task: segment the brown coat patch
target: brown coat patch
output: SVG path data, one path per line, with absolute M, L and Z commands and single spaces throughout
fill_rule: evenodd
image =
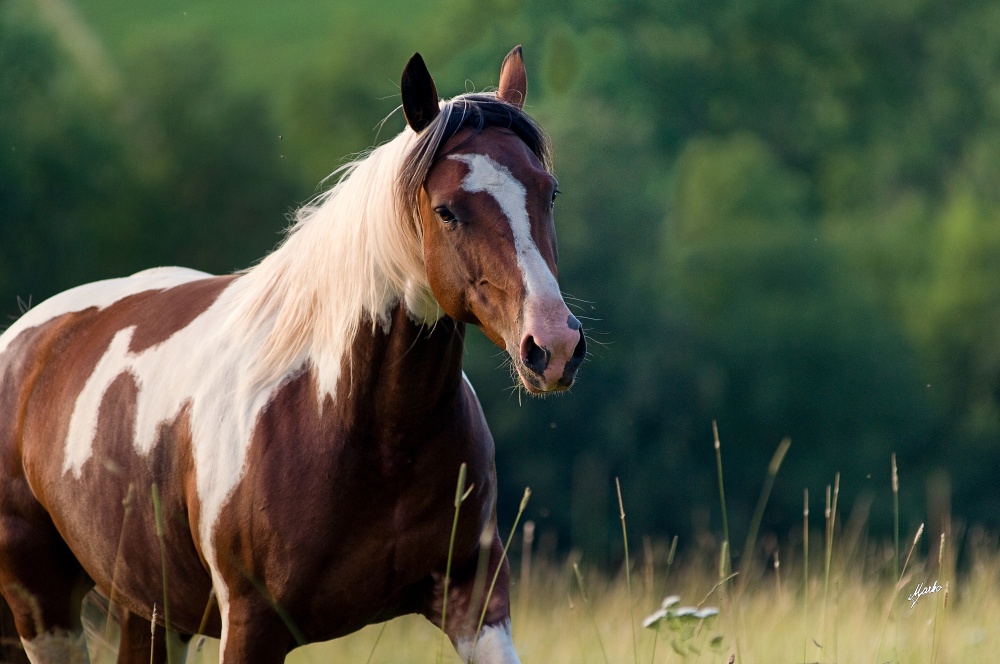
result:
M 335 400 L 328 396 L 320 412 L 313 373 L 304 370 L 281 386 L 258 420 L 244 478 L 220 516 L 215 545 L 220 564 L 229 585 L 232 615 L 252 614 L 261 603 L 261 586 L 307 640 L 326 640 L 403 613 L 420 612 L 439 619 L 440 584 L 446 564 L 459 466 L 466 462 L 472 492 L 462 506 L 453 567 L 459 574 L 474 574 L 480 534 L 493 518 L 495 498 L 494 446 L 477 401 L 460 374 L 465 326 L 445 318 L 431 332 L 412 324 L 401 307 L 395 313 L 390 334 L 361 332 L 345 364 Z M 506 616 L 506 587 L 496 595 Z

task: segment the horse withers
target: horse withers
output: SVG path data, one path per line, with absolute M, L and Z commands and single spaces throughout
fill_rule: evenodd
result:
M 528 86 L 519 47 L 503 60 L 498 91 L 441 100 L 419 54 L 410 59 L 401 77 L 405 131 L 343 169 L 336 185 L 297 213 L 297 221 L 280 247 L 245 272 L 220 277 L 182 268 L 161 268 L 69 289 L 26 312 L 0 338 L 0 588 L 31 662 L 88 661 L 80 623 L 80 599 L 95 585 L 122 622 L 118 662 L 166 661 L 164 628 L 150 635 L 151 619 L 181 635 L 201 633 L 219 637 L 222 662 L 281 662 L 292 647 L 337 637 L 401 614 L 420 613 L 444 630 L 465 662 L 517 663 L 510 632 L 508 569 L 496 531 L 494 445 L 475 394 L 462 371 L 465 326 L 473 323 L 509 354 L 525 389 L 538 395 L 569 389 L 586 352 L 582 326 L 568 310 L 558 289 L 552 208 L 557 189 L 546 136 L 522 110 Z M 466 464 L 470 494 L 462 503 L 446 582 L 456 483 L 461 465 Z M 498 583 L 487 597 L 477 579 L 480 558 Z

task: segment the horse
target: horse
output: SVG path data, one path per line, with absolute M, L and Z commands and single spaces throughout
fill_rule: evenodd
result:
M 519 46 L 504 58 L 496 92 L 468 93 L 442 101 L 419 53 L 407 62 L 400 81 L 404 131 L 342 169 L 334 185 L 301 208 L 279 247 L 248 269 L 221 277 L 185 268 L 156 268 L 67 290 L 30 309 L 0 336 L 0 588 L 30 662 L 87 662 L 80 597 L 99 591 L 121 623 L 118 663 L 166 662 L 166 633 L 218 637 L 223 664 L 280 662 L 297 646 L 335 638 L 403 614 L 420 613 L 445 633 L 465 663 L 518 663 L 510 632 L 509 569 L 497 531 L 494 443 L 476 395 L 461 366 L 467 324 L 477 326 L 509 356 L 523 390 L 540 396 L 570 389 L 587 350 L 582 326 L 567 308 L 558 285 L 553 206 L 557 191 L 548 137 L 523 110 L 528 82 Z M 464 464 L 468 494 L 456 509 L 456 483 Z M 483 593 L 481 567 L 496 589 Z

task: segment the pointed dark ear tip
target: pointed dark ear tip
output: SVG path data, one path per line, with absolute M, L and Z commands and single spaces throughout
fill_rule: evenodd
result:
M 513 48 L 504 59 L 501 67 L 500 78 L 497 95 L 501 99 L 520 108 L 524 105 L 528 87 L 521 44 Z
M 405 68 L 409 68 L 411 65 L 415 65 L 424 64 L 423 58 L 419 52 L 415 52 L 407 62 L 407 64 Z
M 420 53 L 416 51 L 407 62 L 403 71 L 403 77 L 405 78 L 418 71 L 427 72 L 427 67 Z
M 408 125 L 416 132 L 422 131 L 439 113 L 437 93 L 434 83 L 421 55 L 417 51 L 409 60 L 403 70 L 401 80 L 401 92 L 403 112 Z

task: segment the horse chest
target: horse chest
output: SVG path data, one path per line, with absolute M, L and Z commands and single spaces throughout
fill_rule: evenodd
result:
M 247 455 L 243 476 L 219 514 L 213 544 L 221 572 L 236 583 L 249 572 L 266 583 L 270 594 L 289 606 L 300 606 L 305 615 L 324 615 L 325 624 L 337 624 L 351 616 L 380 612 L 405 603 L 408 596 L 445 566 L 454 512 L 455 488 L 461 464 L 466 464 L 471 492 L 462 506 L 454 556 L 462 561 L 472 556 L 495 503 L 493 445 L 477 405 L 472 409 L 464 390 L 439 410 L 429 410 L 419 417 L 383 413 L 377 416 L 338 406 L 349 402 L 331 397 L 318 409 L 314 382 L 307 372 L 285 383 L 260 416 Z

